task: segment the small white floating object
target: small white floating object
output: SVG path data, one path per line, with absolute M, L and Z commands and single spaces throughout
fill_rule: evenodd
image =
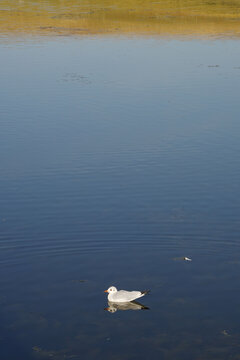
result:
M 227 330 L 223 330 L 221 333 L 226 336 L 230 336 L 229 332 Z
M 130 302 L 143 296 L 150 292 L 148 291 L 150 290 L 144 291 L 130 291 L 120 290 L 118 291 L 116 287 L 112 286 L 103 292 L 107 292 L 108 294 L 108 299 L 110 302 L 119 303 Z
M 187 257 L 182 258 L 186 261 L 191 261 L 193 260 Z

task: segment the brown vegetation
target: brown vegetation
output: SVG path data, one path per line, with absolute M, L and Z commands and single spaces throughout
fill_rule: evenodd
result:
M 154 34 L 162 36 L 180 35 L 203 36 L 240 36 L 240 0 L 223 1 L 219 0 L 152 0 L 84 0 L 80 1 L 74 0 L 40 0 L 36 1 L 26 0 L 20 0 L 12 1 L 2 0 L 0 6 L 0 33 L 5 34 L 41 34 L 45 35 L 58 34 L 105 34 L 109 33 L 124 34 Z

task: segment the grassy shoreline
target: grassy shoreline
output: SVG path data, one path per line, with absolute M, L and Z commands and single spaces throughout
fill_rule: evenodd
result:
M 0 32 L 3 34 L 14 34 L 45 35 L 62 34 L 66 35 L 75 34 L 137 34 L 168 36 L 174 35 L 209 36 L 220 36 L 227 37 L 231 36 L 240 37 L 240 1 L 200 1 L 195 0 L 173 1 L 149 1 L 129 0 L 101 1 L 97 0 L 93 1 L 81 1 L 80 4 L 77 0 L 27 1 L 10 1 L 2 0 L 0 7 Z

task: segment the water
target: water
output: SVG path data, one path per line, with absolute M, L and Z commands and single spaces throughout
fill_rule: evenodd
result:
M 239 294 L 239 241 L 240 219 L 239 162 L 240 138 L 239 109 L 240 45 L 238 40 L 228 39 L 203 40 L 197 39 L 167 39 L 155 37 L 105 36 L 63 37 L 3 39 L 0 46 L 1 114 L 0 190 L 1 206 L 0 218 L 1 310 L 1 357 L 8 360 L 25 359 L 176 359 L 239 359 Z M 124 289 L 150 289 L 151 293 L 140 300 L 150 310 L 105 312 L 108 305 L 104 292 L 111 284 Z M 183 256 L 192 257 L 192 262 L 182 261 Z

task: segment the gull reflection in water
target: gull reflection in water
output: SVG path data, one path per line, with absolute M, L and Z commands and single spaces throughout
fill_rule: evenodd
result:
M 110 305 L 104 309 L 111 313 L 115 313 L 118 310 L 149 310 L 149 307 L 147 307 L 136 301 L 121 303 L 116 303 L 108 301 L 108 305 Z

